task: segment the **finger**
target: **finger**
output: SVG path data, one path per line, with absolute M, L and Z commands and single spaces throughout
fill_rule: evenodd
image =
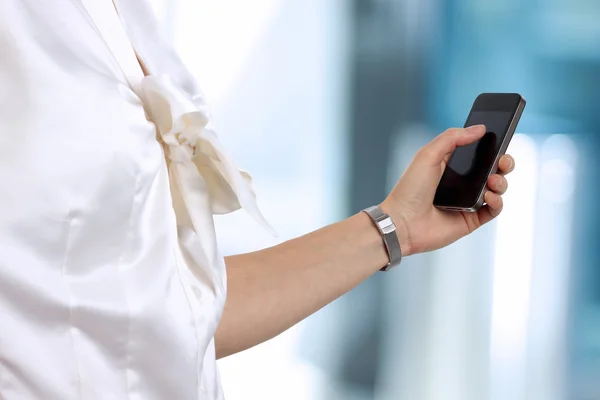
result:
M 498 195 L 491 192 L 487 192 L 484 197 L 487 204 L 479 209 L 477 213 L 480 226 L 481 226 L 491 221 L 497 217 L 502 211 L 503 205 L 502 197 Z
M 423 148 L 426 155 L 427 161 L 434 165 L 438 165 L 459 146 L 463 146 L 474 142 L 481 138 L 485 134 L 486 130 L 485 125 L 476 125 L 465 129 L 461 128 L 452 128 L 439 135 L 431 142 Z
M 507 179 L 503 176 L 498 174 L 494 174 L 488 178 L 487 185 L 491 190 L 497 194 L 502 195 L 507 191 L 508 187 L 508 183 Z
M 504 175 L 508 174 L 513 171 L 515 166 L 515 162 L 514 158 L 510 155 L 503 155 L 500 159 L 498 166 L 499 170 L 499 174 L 500 173 Z
M 489 206 L 485 205 L 478 210 L 477 215 L 478 213 L 479 226 L 485 225 L 486 224 L 494 219 L 495 217 L 491 214 Z
M 490 213 L 492 217 L 498 216 L 501 212 L 503 208 L 503 201 L 500 195 L 488 190 L 484 196 L 484 200 L 488 207 Z

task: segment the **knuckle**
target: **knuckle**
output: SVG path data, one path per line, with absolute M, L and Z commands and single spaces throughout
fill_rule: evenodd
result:
M 433 156 L 434 152 L 431 145 L 428 145 L 423 147 L 418 151 L 417 155 L 418 153 L 419 158 L 429 159 L 430 158 Z
M 494 186 L 498 189 L 500 190 L 504 188 L 505 184 L 505 182 L 503 178 L 498 176 L 495 178 L 494 179 Z
M 496 186 L 499 191 L 503 192 L 507 189 L 508 185 L 507 181 L 504 177 L 500 176 L 496 179 Z
M 445 135 L 451 138 L 456 138 L 462 135 L 464 130 L 465 129 L 459 128 L 449 128 L 445 133 Z
M 501 182 L 497 175 L 491 175 L 488 181 L 488 185 L 491 190 L 495 192 L 499 191 L 501 188 Z

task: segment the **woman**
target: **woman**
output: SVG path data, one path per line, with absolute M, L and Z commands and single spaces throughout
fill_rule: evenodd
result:
M 144 0 L 54 0 L 0 0 L 0 179 L 2 190 L 0 201 L 0 396 L 3 400 L 30 399 L 219 399 L 223 398 L 215 359 L 244 350 L 275 336 L 354 287 L 391 261 L 381 234 L 367 213 L 361 213 L 312 233 L 262 251 L 222 258 L 216 244 L 212 215 L 242 208 L 268 227 L 258 210 L 248 175 L 237 170 L 220 145 L 210 125 L 208 113 L 200 91 L 171 48 L 162 40 Z M 490 177 L 486 205 L 477 214 L 443 213 L 431 206 L 433 195 L 447 158 L 454 148 L 482 138 L 485 128 L 480 126 L 467 129 L 449 129 L 420 150 L 390 195 L 379 206 L 396 225 L 396 234 L 385 238 L 390 247 L 398 243 L 404 256 L 444 247 L 473 231 L 499 215 L 507 182 L 501 174 Z M 515 162 L 507 155 L 500 162 L 501 173 L 511 172 Z

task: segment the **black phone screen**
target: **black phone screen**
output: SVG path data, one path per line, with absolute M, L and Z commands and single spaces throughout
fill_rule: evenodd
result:
M 474 207 L 485 184 L 513 117 L 515 111 L 488 111 L 472 110 L 466 122 L 465 127 L 481 124 L 485 125 L 487 130 L 485 135 L 478 141 L 468 145 L 457 148 L 451 156 L 446 167 L 435 195 L 434 204 L 440 206 L 467 208 Z

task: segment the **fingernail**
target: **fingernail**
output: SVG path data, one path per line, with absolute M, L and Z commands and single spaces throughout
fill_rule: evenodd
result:
M 476 125 L 466 128 L 466 131 L 470 134 L 478 134 L 485 130 L 485 126 L 480 124 L 481 125 Z

